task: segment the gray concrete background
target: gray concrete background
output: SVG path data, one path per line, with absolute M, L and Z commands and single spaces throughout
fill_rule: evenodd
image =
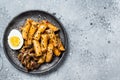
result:
M 118 0 L 1 0 L 0 3 L 0 38 L 1 44 L 4 30 L 13 17 L 24 11 L 29 10 L 35 10 L 33 9 L 47 11 L 52 14 L 56 16 L 63 24 L 68 34 L 69 39 L 69 43 L 70 49 L 66 58 L 63 64 L 57 69 L 53 71 L 46 74 L 38 75 L 34 75 L 26 74 L 14 68 L 9 62 L 5 56 L 2 48 L 2 44 L 0 46 L 0 52 L 2 59 L 2 63 L 0 58 L 0 67 L 2 64 L 2 69 L 0 69 L 0 80 L 120 80 L 120 1 Z

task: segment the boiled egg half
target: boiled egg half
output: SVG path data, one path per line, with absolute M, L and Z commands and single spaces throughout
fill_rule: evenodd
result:
M 12 30 L 11 31 L 8 36 L 8 45 L 9 45 L 11 49 L 16 50 L 20 49 L 22 46 L 24 41 L 22 35 L 19 31 L 20 30 L 14 29 Z

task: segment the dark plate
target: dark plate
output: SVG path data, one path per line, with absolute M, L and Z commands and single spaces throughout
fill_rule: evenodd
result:
M 27 18 L 31 18 L 36 21 L 42 20 L 44 19 L 49 21 L 58 27 L 59 27 L 60 31 L 59 30 L 60 37 L 62 41 L 64 46 L 65 46 L 66 51 L 62 53 L 63 54 L 59 57 L 54 57 L 53 61 L 50 63 L 46 63 L 41 66 L 40 67 L 39 69 L 28 72 L 31 73 L 43 73 L 48 71 L 52 69 L 62 60 L 64 55 L 67 51 L 67 36 L 63 26 L 62 25 L 55 17 L 48 13 L 44 11 L 34 10 L 30 10 L 32 11 L 27 11 L 20 14 L 14 18 L 13 19 L 8 25 L 4 33 L 3 42 L 3 46 L 5 54 L 8 59 L 12 64 L 14 67 L 21 71 L 26 72 L 27 72 L 23 66 L 21 64 L 17 58 L 18 52 L 19 51 L 15 51 L 11 49 L 10 48 L 8 44 L 7 39 L 9 34 L 12 29 L 19 29 L 20 26 L 24 24 L 24 23 Z

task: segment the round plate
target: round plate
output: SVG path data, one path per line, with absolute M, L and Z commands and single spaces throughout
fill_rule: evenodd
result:
M 65 47 L 66 51 L 62 53 L 60 57 L 54 57 L 52 62 L 50 63 L 46 63 L 40 66 L 39 69 L 28 72 L 31 73 L 41 73 L 46 72 L 52 69 L 59 63 L 60 63 L 61 59 L 63 59 L 64 54 L 67 52 L 67 41 L 68 43 L 67 38 L 67 36 L 64 28 L 60 22 L 52 15 L 44 11 L 34 10 L 30 10 L 32 11 L 27 11 L 20 14 L 14 18 L 13 19 L 8 25 L 4 33 L 3 41 L 3 45 L 4 51 L 6 55 L 6 56 L 8 59 L 13 65 L 15 67 L 19 70 L 24 71 L 22 72 L 27 72 L 26 70 L 22 65 L 17 58 L 18 53 L 19 52 L 11 49 L 10 48 L 8 44 L 7 39 L 9 34 L 12 29 L 19 29 L 20 26 L 21 28 L 21 24 L 22 26 L 27 18 L 31 18 L 36 21 L 42 20 L 44 20 L 42 19 L 47 20 L 57 26 L 60 30 L 59 32 L 60 36 L 61 39 L 63 44 Z

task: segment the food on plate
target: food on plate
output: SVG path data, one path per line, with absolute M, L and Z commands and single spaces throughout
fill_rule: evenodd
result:
M 37 24 L 34 20 L 31 24 L 31 25 L 28 35 L 28 40 L 27 38 L 28 43 L 26 44 L 31 45 L 32 44 L 32 40 L 33 36 L 37 29 Z
M 60 50 L 59 50 L 56 48 L 55 47 L 53 51 L 56 56 L 60 56 L 61 53 Z
M 42 54 L 42 52 L 40 46 L 40 42 L 36 40 L 33 40 L 33 44 L 36 56 L 41 56 Z
M 52 60 L 53 52 L 51 51 L 47 51 L 46 58 L 46 62 L 50 62 Z
M 59 29 L 59 28 L 55 26 L 55 25 L 50 22 L 46 20 L 42 20 L 39 22 L 35 21 L 31 19 L 27 19 L 24 24 L 24 26 L 20 28 L 21 30 L 21 34 L 18 30 L 18 33 L 16 35 L 12 35 L 14 34 L 12 33 L 16 31 L 11 31 L 10 36 L 11 37 L 13 36 L 15 39 L 15 43 L 13 42 L 12 44 L 10 41 L 11 45 L 15 45 L 16 46 L 21 40 L 22 44 L 23 45 L 20 45 L 18 49 L 21 49 L 19 50 L 18 59 L 21 63 L 26 69 L 26 70 L 30 71 L 28 70 L 33 70 L 39 68 L 42 64 L 47 63 L 53 62 L 52 61 L 54 57 L 58 57 L 63 53 L 61 52 L 65 51 L 64 45 L 63 45 L 58 33 Z M 18 35 L 18 38 L 14 37 L 14 36 Z M 14 48 L 13 48 L 11 49 L 16 49 Z M 23 41 L 24 38 L 24 43 Z M 8 40 L 10 40 L 9 38 Z
M 19 30 L 14 29 L 12 30 L 11 31 L 8 36 L 8 45 L 9 45 L 11 49 L 16 50 L 20 49 L 23 45 L 23 41 L 24 43 L 22 35 Z
M 65 49 L 60 39 L 58 34 L 56 34 L 57 39 L 58 49 L 61 51 L 65 51 Z
M 38 63 L 39 64 L 43 64 L 45 61 L 46 57 L 46 53 L 42 53 L 44 54 L 39 58 Z
M 38 29 L 34 36 L 35 41 L 36 40 L 39 40 L 40 38 L 40 34 L 44 32 L 47 27 L 47 25 L 45 24 L 40 24 L 39 22 L 38 27 Z
M 54 25 L 46 20 L 41 21 L 45 24 L 47 24 L 48 28 L 52 30 L 53 31 L 58 31 L 60 29 L 58 28 Z
M 31 22 L 33 22 L 29 19 L 27 19 L 25 24 L 24 27 L 20 28 L 22 29 L 22 33 L 23 39 L 27 40 L 28 36 L 28 32 L 31 26 Z
M 41 37 L 41 48 L 44 53 L 47 49 L 48 41 L 48 35 L 46 34 L 42 34 Z
M 53 44 L 50 43 L 48 46 L 48 50 L 46 56 L 46 62 L 50 62 L 52 60 L 53 52 Z
M 30 49 L 28 49 L 23 52 L 25 53 L 21 52 L 20 52 L 18 56 L 18 60 L 22 63 L 22 65 L 26 67 L 27 70 L 31 70 L 36 69 L 40 66 L 35 60 L 34 57 L 34 53 L 32 53 L 28 50 Z
M 56 47 L 57 47 L 57 39 L 55 33 L 51 33 L 49 34 L 50 42 L 51 43 Z

